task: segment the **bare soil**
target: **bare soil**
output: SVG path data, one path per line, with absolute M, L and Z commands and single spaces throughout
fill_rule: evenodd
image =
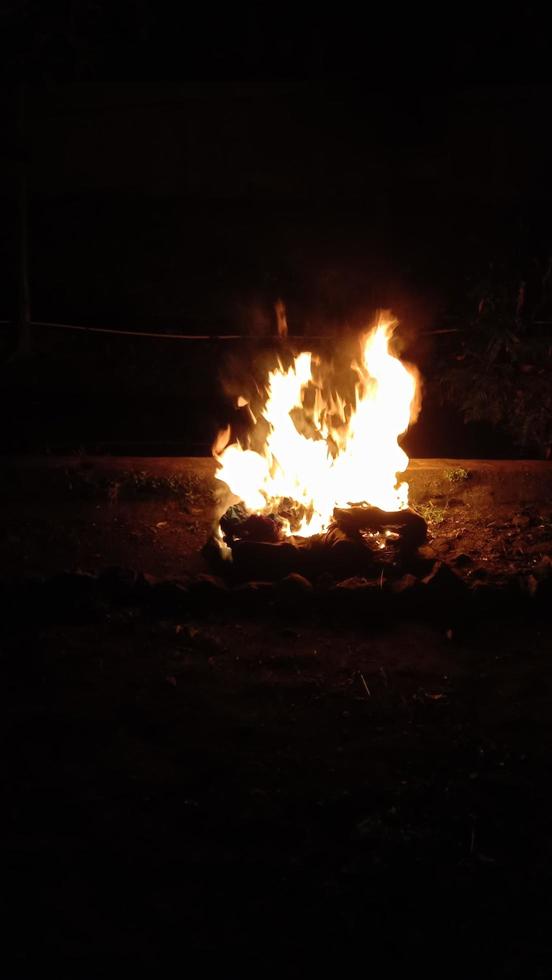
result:
M 92 974 L 108 968 L 204 965 L 220 958 L 226 973 L 267 970 L 273 958 L 284 957 L 289 975 L 333 961 L 341 969 L 355 956 L 375 975 L 422 968 L 427 976 L 548 977 L 550 964 L 549 905 L 551 874 L 552 627 L 546 615 L 463 621 L 462 615 L 428 621 L 336 622 L 297 606 L 247 614 L 214 604 L 190 616 L 162 619 L 145 609 L 108 606 L 92 621 L 38 622 L 31 608 L 17 620 L 2 616 L 0 659 L 5 798 L 2 846 L 6 937 L 3 956 L 10 977 L 53 965 Z M 198 551 L 210 527 L 211 514 L 176 500 L 37 502 L 3 502 L 1 576 L 4 580 L 74 568 L 93 571 L 115 564 L 173 578 L 203 567 Z M 552 551 L 549 518 L 539 510 L 469 522 L 451 509 L 432 526 L 432 548 L 469 580 L 526 575 Z
M 176 578 L 207 569 L 200 550 L 211 532 L 217 510 L 215 501 L 193 495 L 188 500 L 181 496 L 110 500 L 106 492 L 100 498 L 95 492 L 91 499 L 57 499 L 50 494 L 40 498 L 3 499 L 0 517 L 0 578 L 8 579 L 33 574 L 54 574 L 62 570 L 96 571 L 107 566 L 121 566 L 147 572 L 160 577 Z M 429 523 L 429 554 L 447 561 L 468 582 L 484 578 L 501 581 L 513 575 L 531 574 L 545 556 L 552 556 L 552 504 L 544 502 L 514 509 L 505 505 L 495 507 L 491 513 L 478 514 L 460 507 L 428 505 L 420 508 Z

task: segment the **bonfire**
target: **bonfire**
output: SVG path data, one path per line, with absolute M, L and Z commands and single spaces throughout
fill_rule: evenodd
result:
M 390 352 L 396 320 L 381 317 L 359 340 L 358 355 L 350 364 L 355 381 L 352 400 L 332 386 L 331 369 L 309 352 L 300 352 L 287 369 L 281 362 L 268 374 L 260 416 L 251 412 L 252 429 L 245 443 L 233 441 L 230 428 L 219 434 L 213 450 L 218 465 L 215 477 L 228 489 L 226 504 L 230 503 L 217 526 L 215 536 L 223 555 L 242 565 L 258 564 L 260 572 L 283 572 L 301 569 L 346 563 L 353 570 L 373 562 L 375 553 L 415 548 L 425 540 L 426 524 L 408 505 L 408 485 L 403 476 L 410 460 L 398 441 L 420 411 L 420 384 L 417 370 Z M 247 405 L 246 398 L 240 397 L 239 405 Z M 259 447 L 258 431 L 264 434 Z

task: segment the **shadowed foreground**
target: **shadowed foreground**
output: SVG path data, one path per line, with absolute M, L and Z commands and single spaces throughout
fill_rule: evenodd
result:
M 127 500 L 92 489 L 69 502 L 68 494 L 4 498 L 0 667 L 0 714 L 5 758 L 2 850 L 5 936 L 3 959 L 8 975 L 25 975 L 46 964 L 96 975 L 105 968 L 213 961 L 258 972 L 276 957 L 284 957 L 288 974 L 336 958 L 340 966 L 355 954 L 378 973 L 422 964 L 426 975 L 546 978 L 550 959 L 549 903 L 552 863 L 550 760 L 552 745 L 552 630 L 547 604 L 551 521 L 536 505 L 477 520 L 463 507 L 436 505 L 428 512 L 433 546 L 462 577 L 464 590 L 493 577 L 518 583 L 523 602 L 511 607 L 507 590 L 491 614 L 466 615 L 466 605 L 429 600 L 417 621 L 390 594 L 377 616 L 358 601 L 337 611 L 298 592 L 258 602 L 214 589 L 195 601 L 160 582 L 143 585 L 128 573 L 50 577 L 66 567 L 100 571 L 114 564 L 172 579 L 201 570 L 200 550 L 213 517 L 193 482 L 168 495 Z M 16 582 L 31 572 L 49 577 L 28 588 Z
M 496 976 L 545 976 L 550 953 L 548 910 L 551 862 L 549 770 L 552 706 L 550 625 L 517 623 L 441 628 L 408 622 L 371 628 L 322 625 L 299 614 L 282 621 L 211 614 L 182 623 L 148 618 L 138 611 L 112 609 L 94 624 L 24 625 L 3 631 L 1 670 L 3 743 L 10 746 L 3 846 L 10 963 L 23 973 L 38 961 L 84 968 L 105 963 L 152 965 L 185 949 L 188 962 L 195 954 L 263 959 L 270 944 L 292 959 L 312 948 L 312 958 L 370 948 L 371 962 L 405 966 L 413 955 L 436 963 L 473 961 Z

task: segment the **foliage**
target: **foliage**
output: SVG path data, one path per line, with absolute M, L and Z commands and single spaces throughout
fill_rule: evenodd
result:
M 456 467 L 445 471 L 445 476 L 451 484 L 458 484 L 465 481 L 469 479 L 470 474 L 468 470 L 463 467 Z
M 485 421 L 508 431 L 520 449 L 549 457 L 552 444 L 552 336 L 549 323 L 541 319 L 547 301 L 551 268 L 547 266 L 543 271 L 539 288 L 528 294 L 526 281 L 508 277 L 504 272 L 478 284 L 472 295 L 472 301 L 478 299 L 475 314 L 462 334 L 461 349 L 440 365 L 439 384 L 442 401 L 450 402 L 462 411 L 465 421 Z
M 159 475 L 149 473 L 145 471 L 123 471 L 115 479 L 92 468 L 82 467 L 65 471 L 66 487 L 74 497 L 88 499 L 101 499 L 106 496 L 109 502 L 115 503 L 119 500 L 150 499 L 177 499 L 184 509 L 204 506 L 213 501 L 213 494 L 211 489 L 200 476 L 190 473 Z
M 444 507 L 437 505 L 430 500 L 426 503 L 418 504 L 417 509 L 428 525 L 431 526 L 440 525 L 444 520 L 446 515 Z

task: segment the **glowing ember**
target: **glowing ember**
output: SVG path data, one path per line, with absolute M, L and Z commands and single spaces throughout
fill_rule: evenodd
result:
M 327 395 L 317 370 L 313 378 L 313 359 L 311 353 L 300 353 L 287 371 L 281 365 L 269 374 L 266 388 L 267 398 L 261 413 L 268 424 L 268 434 L 260 453 L 235 442 L 223 448 L 229 433 L 221 434 L 213 451 L 219 465 L 216 475 L 252 513 L 266 514 L 278 512 L 287 517 L 286 532 L 310 535 L 325 530 L 331 521 L 334 507 L 363 502 L 391 511 L 408 507 L 408 485 L 397 478 L 408 466 L 408 457 L 396 440 L 406 430 L 418 407 L 417 372 L 389 352 L 389 341 L 396 322 L 380 322 L 363 338 L 360 362 L 351 366 L 356 375 L 354 403 L 349 405 L 339 394 Z

